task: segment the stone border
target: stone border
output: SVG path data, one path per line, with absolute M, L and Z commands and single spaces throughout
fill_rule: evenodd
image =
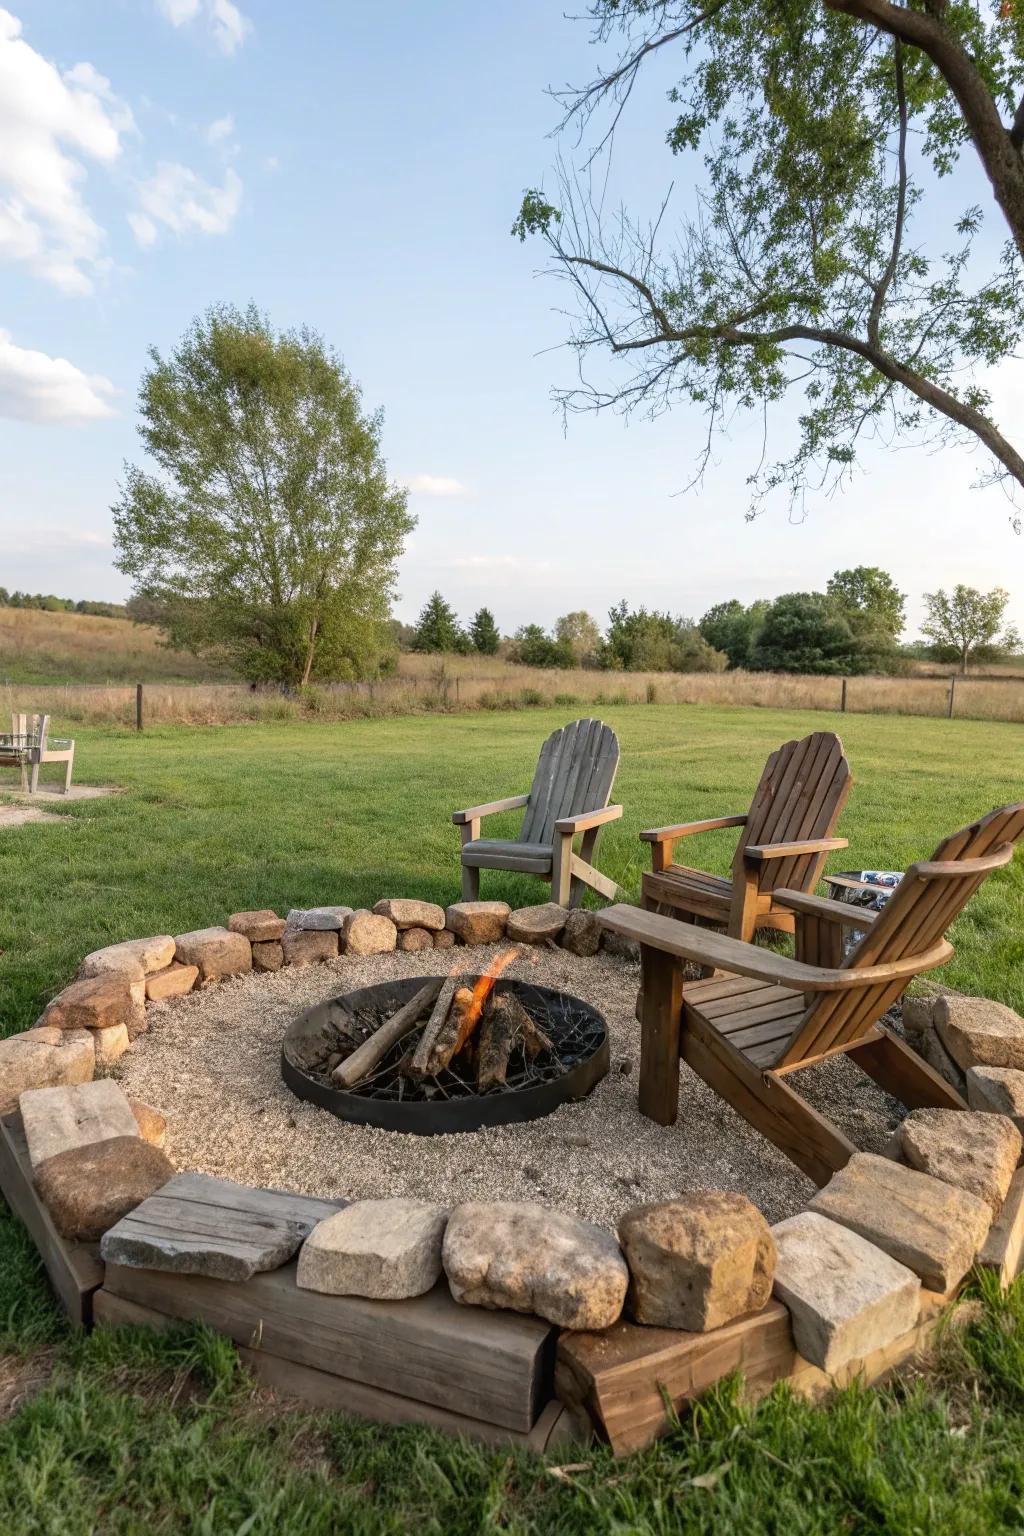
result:
M 1024 1263 L 1024 1177 L 1020 1157 L 1024 1072 L 979 1073 L 974 1058 L 972 1110 L 913 1110 L 902 1124 L 888 1158 L 858 1152 L 801 1213 L 771 1227 L 746 1197 L 715 1191 L 624 1212 L 616 1233 L 539 1206 L 517 1202 L 459 1205 L 450 1212 L 409 1200 L 361 1201 L 305 1222 L 294 1213 L 311 1202 L 219 1181 L 217 1222 L 191 1232 L 197 1196 L 183 1202 L 177 1230 L 163 1210 L 178 1182 L 205 1176 L 176 1174 L 159 1149 L 165 1128 L 161 1117 L 96 1076 L 149 1027 L 146 1006 L 248 971 L 301 966 L 337 958 L 501 942 L 559 944 L 582 956 L 604 949 L 634 959 L 637 951 L 602 928 L 597 915 L 548 903 L 514 912 L 505 902 L 434 903 L 385 897 L 370 910 L 339 906 L 233 913 L 224 926 L 118 943 L 85 956 L 75 980 L 52 1000 L 34 1028 L 0 1045 L 0 1187 L 32 1233 L 67 1311 L 85 1324 L 106 1263 L 111 1276 L 143 1271 L 152 1291 L 149 1321 L 164 1326 L 160 1274 L 206 1275 L 219 1292 L 297 1259 L 292 1285 L 329 1308 L 359 1295 L 382 1307 L 441 1291 L 459 1306 L 487 1308 L 498 1318 L 528 1313 L 559 1333 L 554 1392 L 575 1435 L 596 1433 L 620 1453 L 646 1443 L 665 1428 L 663 1388 L 677 1408 L 733 1369 L 743 1369 L 753 1390 L 786 1376 L 799 1390 L 817 1393 L 861 1373 L 872 1379 L 920 1348 L 976 1261 L 1009 1283 Z M 978 1035 L 961 1004 L 982 1008 L 981 1033 L 1006 1055 L 1007 1024 L 1001 1005 L 946 998 L 908 1001 L 908 1029 L 947 1044 L 961 1073 Z M 247 1271 L 225 1276 L 225 1244 L 245 1247 L 248 1213 L 268 1200 L 285 1208 L 284 1236 Z M 410 1396 L 378 1404 L 380 1418 L 438 1422 L 439 1408 Z M 97 1314 L 112 1323 L 148 1311 L 127 1293 L 124 1280 Z M 197 1301 L 194 1315 L 216 1327 L 224 1302 Z M 516 1430 L 522 1443 L 554 1444 L 550 1412 L 542 1435 Z M 447 1416 L 460 1433 L 476 1421 L 455 1403 Z M 147 1232 L 147 1209 L 156 1200 L 164 1214 Z M 284 1356 L 285 1375 L 311 1368 Z M 377 1387 L 362 1381 L 372 1417 Z M 310 1398 L 332 1391 L 309 1379 Z

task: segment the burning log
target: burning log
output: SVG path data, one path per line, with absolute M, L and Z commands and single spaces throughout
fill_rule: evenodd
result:
M 349 1089 L 369 1075 L 395 1044 L 415 1027 L 442 990 L 442 978 L 433 978 L 420 988 L 412 998 L 333 1070 L 332 1079 L 340 1088 Z
M 506 1081 L 509 1059 L 514 1041 L 514 1026 L 512 1010 L 507 1007 L 508 1000 L 507 995 L 492 997 L 484 1019 L 479 1038 L 477 1088 L 481 1094 Z
M 446 979 L 440 989 L 430 1016 L 425 1026 L 412 1058 L 411 1069 L 413 1073 L 422 1076 L 431 1075 L 436 1069 L 431 1068 L 431 1061 L 438 1038 L 447 1021 L 457 988 L 459 979 L 455 974 Z
M 474 990 L 466 986 L 461 986 L 455 991 L 448 1014 L 436 1036 L 427 1061 L 426 1075 L 435 1076 L 449 1066 L 452 1060 L 468 1043 L 482 1016 L 482 1007 L 478 1004 Z
M 493 1000 L 492 1008 L 500 1008 L 508 1015 L 512 1031 L 513 1044 L 521 1047 L 528 1060 L 533 1061 L 543 1051 L 551 1051 L 553 1047 L 550 1039 L 538 1026 L 518 998 L 513 993 L 505 993 Z

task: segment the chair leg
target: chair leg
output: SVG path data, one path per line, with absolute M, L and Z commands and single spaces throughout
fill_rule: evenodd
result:
M 820 1115 L 776 1074 L 762 1071 L 750 1064 L 703 1020 L 688 1011 L 681 1036 L 681 1056 L 713 1090 L 729 1103 L 752 1127 L 773 1143 L 820 1187 L 829 1181 L 858 1149 L 832 1123 Z
M 556 834 L 555 845 L 553 852 L 552 877 L 551 889 L 552 901 L 562 906 L 568 906 L 572 892 L 572 875 L 571 871 L 572 849 L 572 836 Z
M 878 1037 L 847 1051 L 850 1058 L 885 1090 L 910 1108 L 943 1108 L 966 1109 L 970 1107 L 957 1090 L 923 1060 L 902 1040 L 883 1029 Z
M 69 791 L 72 784 L 73 756 L 68 758 L 66 763 L 64 789 L 63 793 L 66 795 Z
M 34 759 L 31 766 L 30 787 L 30 793 L 35 794 L 38 788 L 39 768 L 39 763 L 38 759 Z
M 466 901 L 473 901 L 479 899 L 480 881 L 480 873 L 479 868 L 462 864 L 462 899 Z
M 641 1051 L 638 1096 L 640 1112 L 662 1126 L 674 1123 L 678 1113 L 680 1034 L 682 1006 L 682 971 L 679 959 L 647 946 L 641 946 L 641 992 L 638 1000 L 641 1024 Z

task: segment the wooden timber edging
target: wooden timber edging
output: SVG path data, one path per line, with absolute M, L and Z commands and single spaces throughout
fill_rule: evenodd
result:
M 0 1117 L 0 1190 L 14 1214 L 21 1220 L 35 1244 L 54 1290 L 66 1314 L 76 1327 L 86 1327 L 92 1322 L 92 1302 L 94 1294 L 102 1284 L 104 1270 L 96 1244 L 77 1244 L 69 1242 L 60 1235 L 35 1189 L 20 1113 Z

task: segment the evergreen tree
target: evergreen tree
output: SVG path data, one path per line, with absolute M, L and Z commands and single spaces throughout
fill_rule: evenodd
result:
M 413 646 L 416 651 L 428 653 L 450 653 L 459 650 L 460 630 L 455 612 L 436 589 L 425 604 L 418 618 Z
M 500 634 L 492 613 L 487 607 L 481 607 L 470 622 L 469 635 L 473 649 L 481 655 L 493 655 L 497 653 L 500 642 Z

